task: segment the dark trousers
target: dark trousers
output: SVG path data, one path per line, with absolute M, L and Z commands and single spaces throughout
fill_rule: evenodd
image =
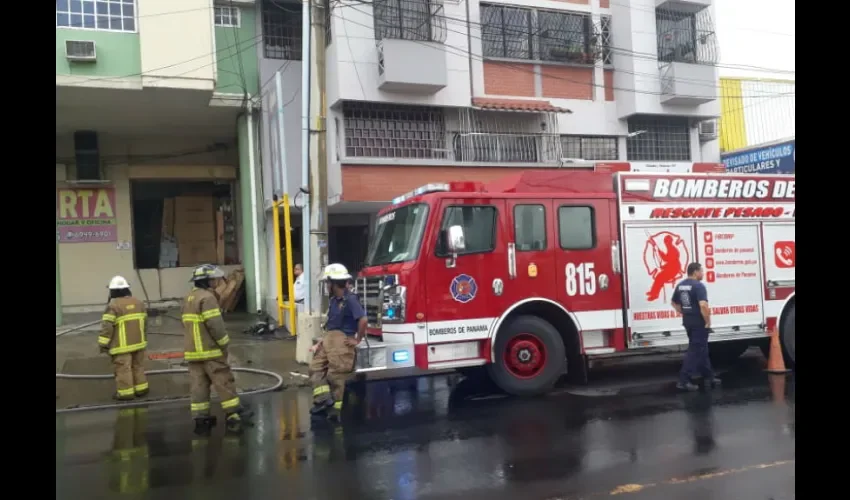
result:
M 681 383 L 685 383 L 690 382 L 691 377 L 697 375 L 701 375 L 706 379 L 712 379 L 714 374 L 709 357 L 708 340 L 709 333 L 707 328 L 702 327 L 686 327 L 686 331 L 689 339 L 689 343 L 681 371 L 679 377 Z

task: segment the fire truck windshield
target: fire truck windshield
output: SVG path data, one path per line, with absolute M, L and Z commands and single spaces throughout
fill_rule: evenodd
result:
M 428 215 L 428 204 L 411 204 L 386 213 L 378 217 L 374 236 L 371 242 L 366 261 L 366 266 L 372 266 L 413 260 L 417 259 Z

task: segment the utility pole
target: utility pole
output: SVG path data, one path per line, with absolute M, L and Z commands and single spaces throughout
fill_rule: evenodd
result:
M 326 81 L 325 60 L 326 44 L 325 7 L 322 0 L 311 0 L 311 38 L 312 46 L 310 62 L 311 66 L 310 111 L 312 130 L 310 140 L 310 238 L 311 258 L 309 263 L 313 278 L 310 293 L 311 314 L 320 315 L 327 310 L 327 295 L 318 287 L 324 267 L 328 265 L 328 229 L 327 180 L 326 110 Z
M 308 363 L 313 339 L 321 337 L 321 315 L 327 308 L 327 298 L 320 288 L 323 268 L 328 264 L 327 217 L 327 172 L 325 100 L 325 14 L 322 0 L 303 0 L 302 32 L 304 39 L 302 45 L 302 122 L 302 185 L 306 186 L 307 193 L 303 193 L 304 202 L 302 210 L 302 244 L 304 259 L 305 284 L 307 288 L 303 313 L 299 316 L 296 360 L 301 363 Z

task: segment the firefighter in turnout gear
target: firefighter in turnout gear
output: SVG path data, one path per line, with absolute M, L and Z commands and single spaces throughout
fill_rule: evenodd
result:
M 224 277 L 224 273 L 216 266 L 205 264 L 194 269 L 191 279 L 195 286 L 182 303 L 182 320 L 184 327 L 184 357 L 188 364 L 191 396 L 191 410 L 196 423 L 196 429 L 200 431 L 215 424 L 215 418 L 210 416 L 210 389 L 212 385 L 220 399 L 228 427 L 236 427 L 251 415 L 241 404 L 235 386 L 235 380 L 227 360 L 229 339 L 219 306 L 218 299 L 214 291 L 216 282 Z
M 145 350 L 147 346 L 145 324 L 147 315 L 144 303 L 131 295 L 130 286 L 126 279 L 120 276 L 114 276 L 108 285 L 109 293 L 109 301 L 102 318 L 98 344 L 101 352 L 107 353 L 112 357 L 117 391 L 113 397 L 117 400 L 131 400 L 138 396 L 143 396 L 148 393 L 149 388 L 144 369 Z
M 329 264 L 324 271 L 324 278 L 330 298 L 326 326 L 327 333 L 315 348 L 314 356 L 310 364 L 310 376 L 313 389 L 314 406 L 310 411 L 315 415 L 325 413 L 333 420 L 338 420 L 342 409 L 346 381 L 353 375 L 355 367 L 356 347 L 365 336 L 367 324 L 366 314 L 355 294 L 349 291 L 348 282 L 352 278 L 343 264 Z

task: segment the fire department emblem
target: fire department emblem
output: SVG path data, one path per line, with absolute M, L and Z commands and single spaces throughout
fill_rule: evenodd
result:
M 461 303 L 467 303 L 473 300 L 477 293 L 477 284 L 474 278 L 465 274 L 461 274 L 454 278 L 451 283 L 450 290 L 453 299 Z
M 679 235 L 665 230 L 652 235 L 648 235 L 643 254 L 643 262 L 647 273 L 653 280 L 650 288 L 646 293 L 647 302 L 653 302 L 659 299 L 663 292 L 666 303 L 667 289 L 675 286 L 677 281 L 685 275 L 690 256 L 686 243 Z

